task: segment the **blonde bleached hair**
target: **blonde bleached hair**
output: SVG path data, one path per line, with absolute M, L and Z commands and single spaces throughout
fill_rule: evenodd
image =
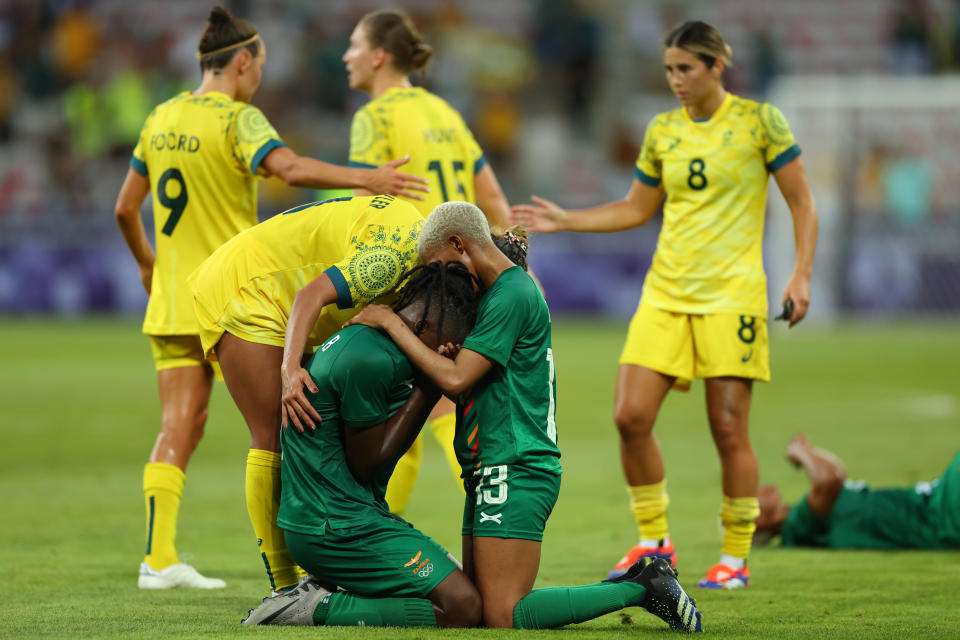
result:
M 702 60 L 708 68 L 712 68 L 717 59 L 722 59 L 728 67 L 732 64 L 732 49 L 724 40 L 719 31 L 713 26 L 701 21 L 687 21 L 670 31 L 664 38 L 664 48 L 675 47 L 692 53 Z
M 463 201 L 449 201 L 436 206 L 428 216 L 422 228 L 418 244 L 418 251 L 422 260 L 427 260 L 443 247 L 451 234 L 458 234 L 467 241 L 480 246 L 492 243 L 490 226 L 483 212 L 474 204 Z

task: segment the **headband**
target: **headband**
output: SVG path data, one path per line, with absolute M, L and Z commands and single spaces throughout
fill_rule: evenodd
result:
M 237 43 L 233 44 L 208 52 L 197 52 L 197 59 L 202 59 L 206 57 L 220 53 L 249 44 L 253 42 L 260 37 L 258 32 L 253 34 L 253 35 L 246 39 Z

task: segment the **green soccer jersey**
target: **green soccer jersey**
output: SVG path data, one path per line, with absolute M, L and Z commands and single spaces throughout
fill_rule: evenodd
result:
M 784 546 L 806 546 L 840 548 L 868 548 L 883 549 L 906 548 L 960 548 L 960 453 L 958 453 L 942 476 L 930 482 L 922 482 L 911 488 L 872 490 L 864 483 L 847 481 L 828 516 L 818 516 L 811 511 L 805 498 L 793 507 L 783 525 L 782 542 Z
M 324 342 L 305 366 L 319 389 L 316 394 L 308 393 L 311 404 L 323 418 L 317 429 L 298 433 L 293 427 L 282 431 L 282 487 L 278 523 L 281 528 L 304 534 L 323 534 L 327 526 L 339 529 L 357 526 L 376 518 L 393 517 L 384 499 L 385 489 L 394 465 L 387 465 L 369 485 L 358 482 L 345 461 L 344 429 L 364 429 L 383 423 L 398 411 L 412 393 L 413 370 L 409 361 L 390 339 L 374 329 L 358 325 L 341 330 Z
M 493 360 L 493 367 L 458 403 L 457 428 L 454 445 L 465 478 L 470 477 L 478 467 L 491 465 L 518 464 L 558 474 L 561 470 L 555 418 L 556 400 L 555 372 L 551 342 L 551 322 L 547 305 L 538 287 L 522 268 L 514 266 L 501 273 L 481 299 L 476 325 L 461 346 Z

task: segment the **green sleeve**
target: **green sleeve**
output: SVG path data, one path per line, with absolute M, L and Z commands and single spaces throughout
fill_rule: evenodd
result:
M 526 324 L 530 311 L 528 300 L 519 287 L 504 287 L 488 293 L 481 302 L 475 327 L 463 342 L 462 348 L 472 350 L 485 356 L 503 366 L 507 366 L 512 352 Z
M 380 350 L 373 348 L 365 348 L 360 341 L 354 340 L 339 356 L 331 368 L 330 375 L 331 384 L 340 396 L 340 415 L 345 425 L 350 428 L 361 429 L 367 428 L 380 424 L 389 418 L 389 392 L 395 376 L 393 361 Z

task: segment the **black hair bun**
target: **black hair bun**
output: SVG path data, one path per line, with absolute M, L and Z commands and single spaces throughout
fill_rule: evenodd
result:
M 211 10 L 208 18 L 208 22 L 214 25 L 229 24 L 233 19 L 232 15 L 224 8 L 220 6 L 214 6 Z

